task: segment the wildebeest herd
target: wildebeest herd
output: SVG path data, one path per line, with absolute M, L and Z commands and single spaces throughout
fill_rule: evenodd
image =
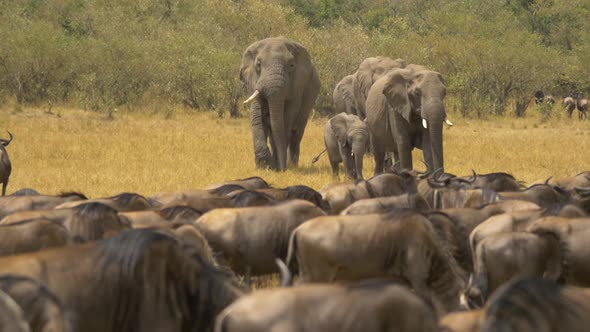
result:
M 571 177 L 544 180 L 526 187 L 523 182 L 503 172 L 457 176 L 443 171 L 442 125 L 449 122 L 442 104 L 445 92 L 443 76 L 424 67 L 382 57 L 366 59 L 351 79 L 354 98 L 347 98 L 344 83 L 336 89 L 347 111 L 331 119 L 325 127 L 325 142 L 334 174 L 342 161 L 347 175 L 355 180 L 328 184 L 318 190 L 300 184 L 277 189 L 258 176 L 213 184 L 209 188 L 157 193 L 150 198 L 134 192 L 93 199 L 75 191 L 49 196 L 27 188 L 4 197 L 11 167 L 5 147 L 12 140 L 0 140 L 0 179 L 4 183 L 0 206 L 0 331 L 114 331 L 253 331 L 325 331 L 329 332 L 384 331 L 414 332 L 431 331 L 586 331 L 590 298 L 590 247 L 584 233 L 590 229 L 590 170 Z M 280 37 L 251 44 L 244 54 L 240 76 L 251 91 L 252 126 L 256 165 L 282 170 L 299 159 L 299 146 L 319 83 L 308 53 L 302 46 Z M 363 179 L 362 160 L 367 145 L 376 160 L 375 176 Z M 412 168 L 411 149 L 423 148 L 427 170 L 421 173 Z M 279 272 L 281 282 L 271 281 L 263 290 L 259 279 Z M 385 154 L 392 151 L 396 163 L 387 164 Z
M 79 192 L 45 196 L 29 189 L 0 198 L 0 322 L 4 331 L 419 331 L 574 331 L 584 324 L 590 304 L 590 268 L 585 230 L 590 229 L 590 171 L 566 178 L 550 179 L 527 187 L 507 173 L 457 175 L 441 172 L 400 171 L 393 167 L 390 171 L 365 180 L 328 184 L 318 191 L 303 185 L 275 188 L 259 177 L 224 182 L 205 189 L 158 193 L 149 198 L 132 192 L 91 200 Z M 257 278 L 280 272 L 280 285 L 253 290 Z

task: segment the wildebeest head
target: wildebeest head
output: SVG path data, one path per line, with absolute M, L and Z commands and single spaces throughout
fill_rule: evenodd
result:
M 74 213 L 64 222 L 64 226 L 69 230 L 73 239 L 78 242 L 94 241 L 117 233 L 129 228 L 121 220 L 117 211 L 111 207 L 104 204 L 93 202 L 94 203 L 82 204 L 74 207 Z

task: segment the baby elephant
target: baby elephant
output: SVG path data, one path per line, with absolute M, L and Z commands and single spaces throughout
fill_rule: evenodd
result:
M 353 179 L 363 179 L 363 158 L 369 141 L 369 137 L 367 125 L 358 116 L 342 112 L 329 119 L 325 127 L 324 134 L 324 141 L 334 176 L 338 176 L 339 169 L 339 163 L 343 162 L 345 171 L 347 176 Z

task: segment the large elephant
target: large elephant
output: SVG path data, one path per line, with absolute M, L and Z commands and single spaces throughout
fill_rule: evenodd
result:
M 365 122 L 360 120 L 358 116 L 344 113 L 339 113 L 326 122 L 324 133 L 324 140 L 328 154 L 329 159 L 334 175 L 338 177 L 338 171 L 339 163 L 343 162 L 346 175 L 353 179 L 363 179 L 363 159 L 369 140 L 369 133 Z
M 288 150 L 291 163 L 296 165 L 299 159 L 300 145 L 308 119 L 320 89 L 320 79 L 306 47 L 282 37 L 276 37 L 258 41 L 249 46 L 243 54 L 240 72 L 240 78 L 251 95 L 244 103 L 252 102 L 250 107 L 255 159 L 257 167 L 268 167 L 278 170 L 285 170 L 287 166 L 287 152 Z M 269 138 L 272 154 L 266 143 Z
M 440 169 L 444 171 L 443 146 L 443 122 L 451 123 L 447 120 L 444 105 L 446 89 L 442 75 L 418 65 L 409 65 L 404 69 L 393 70 L 373 84 L 369 92 L 366 104 L 367 120 L 375 157 L 375 175 L 383 172 L 385 152 L 393 152 L 402 169 L 413 169 L 412 152 L 413 148 L 418 148 L 423 150 L 425 160 L 429 171 Z
M 358 69 L 354 75 L 353 86 L 358 115 L 361 120 L 364 120 L 366 116 L 366 111 L 365 104 L 370 90 L 373 84 L 380 78 L 387 74 L 390 70 L 402 68 L 406 68 L 406 62 L 402 59 L 393 59 L 381 56 L 367 58 L 360 64 Z
M 359 116 L 359 113 L 356 99 L 355 98 L 354 87 L 356 76 L 353 74 L 345 77 L 337 84 L 333 92 L 334 114 L 338 114 L 344 112 L 350 114 Z

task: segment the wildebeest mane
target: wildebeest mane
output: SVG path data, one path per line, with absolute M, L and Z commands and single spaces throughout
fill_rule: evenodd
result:
M 320 193 L 313 189 L 307 186 L 303 185 L 297 185 L 293 186 L 286 187 L 287 193 L 287 199 L 297 199 L 295 198 L 306 200 L 316 205 L 317 206 L 321 206 L 322 197 Z
M 213 189 L 209 191 L 210 193 L 215 195 L 224 196 L 232 192 L 239 190 L 243 190 L 246 189 L 242 186 L 237 184 L 225 184 L 217 188 Z
M 236 194 L 231 196 L 230 198 L 233 202 L 235 207 L 244 207 L 257 205 L 261 202 L 266 202 L 262 205 L 273 204 L 276 200 L 268 194 L 264 193 L 254 190 L 243 190 Z
M 497 290 L 489 301 L 486 311 L 486 319 L 481 330 L 483 332 L 495 332 L 514 331 L 514 320 L 521 322 L 516 326 L 523 327 L 524 322 L 528 328 L 527 331 L 538 331 L 547 326 L 549 322 L 555 322 L 561 308 L 567 310 L 572 303 L 561 295 L 562 286 L 558 285 L 551 281 L 540 278 L 532 278 L 528 279 L 522 279 L 507 283 Z
M 178 217 L 185 219 L 193 219 L 189 218 L 196 215 L 195 220 L 199 216 L 203 214 L 202 212 L 192 207 L 184 205 L 174 205 L 176 206 L 167 207 L 163 209 L 156 211 L 161 217 L 169 221 L 170 221 Z
M 114 220 L 123 229 L 123 224 L 116 210 L 108 205 L 96 202 L 87 203 L 78 205 L 73 208 L 74 212 L 65 222 L 75 242 L 83 242 L 101 239 L 103 236 L 107 227 L 106 222 Z
M 130 205 L 134 200 L 142 200 L 149 204 L 148 199 L 145 197 L 139 194 L 135 193 L 124 192 L 110 197 L 109 198 L 124 206 Z
M 63 309 L 63 305 L 60 299 L 43 284 L 37 280 L 31 278 L 27 276 L 12 274 L 5 274 L 0 276 L 0 289 L 3 289 L 5 292 L 10 293 L 10 289 L 19 283 L 28 283 L 34 285 L 37 289 L 39 293 L 48 298 L 53 302 L 60 308 Z M 24 302 L 35 301 L 38 294 L 29 294 L 34 296 L 30 299 L 24 299 Z
M 251 176 L 253 177 L 249 177 L 241 179 L 235 180 L 238 181 L 243 181 L 254 180 L 258 180 L 262 182 L 262 183 L 266 185 L 266 187 L 271 187 L 269 183 L 262 178 L 258 176 Z
M 31 188 L 24 188 L 19 190 L 18 190 L 11 194 L 10 196 L 37 196 L 41 194 L 37 191 Z
M 94 252 L 99 273 L 97 280 L 114 280 L 115 288 L 113 292 L 126 292 L 114 302 L 113 312 L 115 316 L 113 324 L 117 330 L 139 332 L 137 324 L 140 302 L 159 305 L 158 310 L 168 310 L 168 314 L 172 317 L 182 316 L 182 331 L 200 331 L 211 325 L 215 317 L 214 309 L 221 311 L 221 305 L 229 304 L 224 303 L 218 306 L 216 302 L 225 297 L 224 281 L 229 277 L 225 272 L 218 269 L 201 257 L 197 249 L 189 243 L 180 240 L 170 234 L 152 229 L 141 229 L 124 232 L 112 238 L 98 242 Z
M 500 179 L 504 177 L 507 177 L 513 180 L 516 180 L 514 176 L 511 174 L 503 172 L 492 172 L 494 173 L 482 174 L 478 174 L 477 177 L 485 177 L 490 181 L 494 181 L 498 179 Z
M 72 196 L 76 196 L 80 198 L 82 200 L 86 200 L 89 198 L 83 194 L 84 193 L 71 191 L 69 192 L 60 192 L 57 196 L 62 198 L 66 198 Z

